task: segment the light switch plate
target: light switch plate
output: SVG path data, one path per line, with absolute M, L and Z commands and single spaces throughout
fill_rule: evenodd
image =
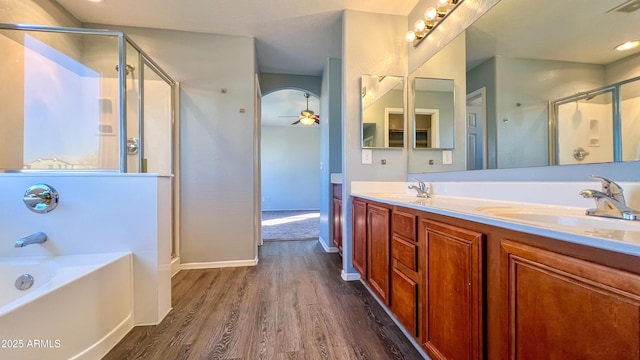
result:
M 442 153 L 442 161 L 443 165 L 448 165 L 452 164 L 452 151 L 450 150 L 444 150 Z
M 362 152 L 362 164 L 372 164 L 372 150 L 370 149 L 363 149 Z

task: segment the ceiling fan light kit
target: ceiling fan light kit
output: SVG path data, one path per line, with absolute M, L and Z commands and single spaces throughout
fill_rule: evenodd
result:
M 314 123 L 319 124 L 319 115 L 315 115 L 313 111 L 309 110 L 309 106 L 308 104 L 310 95 L 308 93 L 304 93 L 304 96 L 307 100 L 307 106 L 305 110 L 301 111 L 301 114 L 298 120 L 291 124 L 294 125 L 300 123 L 307 126 L 311 125 Z

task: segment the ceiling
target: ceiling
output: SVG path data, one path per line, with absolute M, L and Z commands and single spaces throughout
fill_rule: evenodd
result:
M 503 0 L 473 24 L 467 31 L 467 64 L 468 70 L 492 56 L 516 58 L 542 59 L 604 65 L 628 56 L 640 50 L 624 52 L 615 51 L 614 47 L 626 41 L 639 39 L 640 11 L 626 12 L 610 11 L 622 4 L 629 4 L 629 10 L 640 9 L 640 1 L 614 0 L 585 1 L 581 0 Z
M 261 72 L 320 76 L 327 57 L 341 58 L 341 20 L 342 10 L 348 9 L 376 13 L 407 16 L 419 0 L 306 0 L 302 1 L 282 0 L 257 1 L 253 0 L 107 0 L 100 2 L 92 2 L 88 0 L 56 0 L 65 8 L 82 22 L 178 30 L 218 34 L 249 36 L 255 37 L 257 58 Z

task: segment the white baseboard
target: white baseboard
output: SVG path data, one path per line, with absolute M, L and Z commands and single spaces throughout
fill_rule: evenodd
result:
M 181 269 L 181 267 L 180 258 L 178 257 L 171 259 L 171 277 L 175 276 Z
M 119 341 L 123 339 L 133 328 L 133 317 L 130 313 L 126 318 L 106 335 L 91 346 L 80 353 L 72 357 L 71 360 L 88 360 L 99 359 L 106 355 L 111 349 L 117 345 Z
M 233 267 L 237 267 L 256 266 L 258 263 L 258 257 L 252 260 L 236 260 L 230 261 L 208 262 L 187 263 L 183 263 L 179 266 L 181 270 L 200 269 L 220 268 Z
M 357 272 L 353 273 L 347 273 L 343 270 L 342 269 L 341 276 L 344 281 L 356 281 L 361 279 L 361 275 L 358 273 Z
M 336 247 L 332 246 L 327 246 L 322 237 L 320 236 L 318 241 L 320 242 L 326 253 L 338 253 L 339 251 L 340 250 Z

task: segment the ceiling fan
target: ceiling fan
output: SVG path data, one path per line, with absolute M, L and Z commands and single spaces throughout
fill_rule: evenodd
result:
M 301 115 L 299 116 L 298 120 L 292 123 L 291 125 L 295 125 L 299 123 L 301 123 L 304 125 L 311 125 L 314 123 L 319 124 L 319 115 L 314 114 L 314 112 L 310 110 L 309 109 L 309 96 L 311 96 L 307 93 L 304 93 L 304 96 L 307 100 L 307 105 L 306 109 L 301 111 Z

